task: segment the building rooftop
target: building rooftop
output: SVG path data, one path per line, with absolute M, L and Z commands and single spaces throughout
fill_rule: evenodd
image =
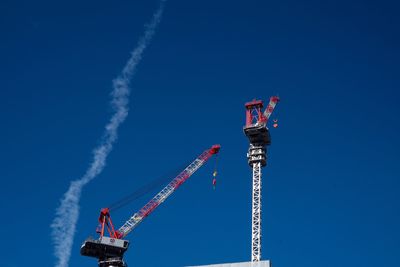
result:
M 216 264 L 209 265 L 193 266 L 186 266 L 189 267 L 271 267 L 271 264 L 269 260 L 265 260 L 267 261 L 253 262 L 244 262 L 234 263 Z

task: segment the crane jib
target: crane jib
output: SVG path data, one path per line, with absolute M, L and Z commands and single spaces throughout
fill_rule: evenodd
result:
M 219 153 L 220 145 L 214 145 L 209 149 L 205 151 L 191 163 L 177 176 L 166 186 L 142 208 L 120 227 L 117 232 L 118 238 L 123 238 L 130 232 L 138 225 L 140 224 L 142 220 L 150 214 L 163 202 L 181 185 L 194 173 L 213 155 Z

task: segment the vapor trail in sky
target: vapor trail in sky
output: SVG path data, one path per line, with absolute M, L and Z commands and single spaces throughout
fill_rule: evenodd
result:
M 154 14 L 150 23 L 145 26 L 145 31 L 134 50 L 131 52 L 131 56 L 127 62 L 119 76 L 113 80 L 113 85 L 111 105 L 114 112 L 106 126 L 100 143 L 93 151 L 93 160 L 83 176 L 79 179 L 71 182 L 70 187 L 61 199 L 60 206 L 57 208 L 55 217 L 51 225 L 52 231 L 52 237 L 54 244 L 55 255 L 57 259 L 55 267 L 68 267 L 77 222 L 79 215 L 79 202 L 82 190 L 84 186 L 102 172 L 105 166 L 107 157 L 111 151 L 116 140 L 119 126 L 123 123 L 128 114 L 128 109 L 130 90 L 130 82 L 144 51 L 151 40 L 161 19 L 166 0 L 161 0 L 158 8 Z

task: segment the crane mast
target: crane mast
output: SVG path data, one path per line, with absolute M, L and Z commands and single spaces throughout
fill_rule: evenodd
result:
M 126 265 L 122 258 L 129 245 L 129 241 L 123 239 L 175 191 L 210 158 L 220 150 L 220 145 L 213 145 L 211 148 L 206 150 L 191 163 L 166 186 L 157 194 L 144 206 L 139 211 L 135 213 L 116 231 L 114 227 L 110 216 L 110 212 L 108 208 L 103 208 L 100 213 L 99 220 L 100 224 L 97 231 L 100 235 L 100 238 L 96 240 L 89 237 L 83 244 L 81 248 L 81 254 L 85 256 L 93 257 L 98 259 L 99 267 L 126 267 Z M 109 237 L 104 235 L 106 229 L 109 233 Z
M 266 166 L 267 160 L 266 151 L 266 147 L 271 144 L 271 139 L 269 131 L 267 127 L 267 123 L 279 99 L 277 96 L 272 96 L 264 113 L 262 112 L 263 104 L 262 100 L 254 100 L 245 104 L 246 112 L 246 124 L 244 128 L 244 134 L 248 137 L 250 144 L 247 156 L 250 167 L 252 167 L 252 220 L 251 253 L 251 262 L 257 262 L 261 260 L 261 209 L 262 167 Z

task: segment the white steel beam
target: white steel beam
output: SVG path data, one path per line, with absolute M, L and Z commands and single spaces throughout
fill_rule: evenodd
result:
M 260 261 L 261 257 L 261 162 L 254 162 L 252 168 L 253 166 L 253 179 L 252 202 L 252 235 L 251 256 L 251 261 L 256 262 Z

